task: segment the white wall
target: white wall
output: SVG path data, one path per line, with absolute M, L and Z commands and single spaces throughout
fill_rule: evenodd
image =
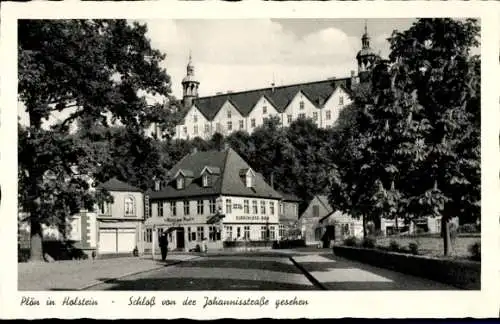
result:
M 261 97 L 257 102 L 250 113 L 247 117 L 247 130 L 250 134 L 257 127 L 263 125 L 264 118 L 269 118 L 272 116 L 277 116 L 281 118 L 281 116 L 276 109 L 265 97 Z M 251 124 L 252 119 L 256 120 L 255 121 L 255 127 L 252 127 Z M 266 107 L 266 113 L 264 113 L 264 107 Z
M 346 106 L 350 104 L 352 101 L 347 93 L 341 87 L 337 87 L 334 91 L 330 97 L 325 103 L 324 107 L 321 110 L 321 118 L 322 122 L 321 127 L 326 127 L 334 125 L 338 118 L 341 110 Z M 330 112 L 330 119 L 327 119 L 327 112 Z M 343 98 L 343 102 L 341 105 L 341 99 L 339 98 Z
M 283 126 L 286 127 L 290 125 L 288 121 L 288 115 L 292 115 L 292 122 L 297 119 L 298 119 L 301 114 L 305 114 L 305 118 L 313 118 L 313 114 L 315 111 L 318 115 L 318 119 L 317 122 L 319 127 L 320 109 L 316 108 L 314 104 L 310 101 L 308 99 L 302 92 L 298 92 L 286 108 L 282 114 Z M 304 104 L 304 108 L 300 110 L 300 104 L 302 101 Z
M 220 123 L 220 128 L 219 132 L 225 136 L 239 129 L 239 121 L 245 119 L 236 108 L 228 101 L 226 101 L 218 112 L 214 118 L 212 125 L 213 133 L 217 132 L 217 123 Z M 232 123 L 231 129 L 228 129 L 228 122 Z M 229 111 L 232 117 L 228 117 L 228 113 Z
M 174 138 L 179 139 L 184 139 L 197 137 L 206 138 L 210 137 L 211 127 L 209 127 L 209 133 L 205 133 L 205 125 L 210 123 L 194 104 L 188 111 L 185 116 L 183 120 L 183 125 L 176 125 L 176 132 Z M 195 128 L 195 127 L 197 127 L 197 132 Z

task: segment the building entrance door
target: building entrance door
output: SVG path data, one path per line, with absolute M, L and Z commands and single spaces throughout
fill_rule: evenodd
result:
M 175 246 L 179 249 L 184 249 L 185 245 L 184 228 L 179 228 L 177 229 L 176 230 L 176 240 L 177 246 Z

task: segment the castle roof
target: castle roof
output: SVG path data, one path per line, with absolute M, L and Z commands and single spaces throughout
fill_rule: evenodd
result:
M 341 79 L 333 79 L 281 86 L 221 94 L 212 96 L 202 97 L 196 99 L 192 102 L 208 120 L 212 120 L 216 115 L 226 101 L 228 101 L 239 111 L 242 116 L 248 116 L 251 111 L 261 97 L 265 97 L 280 113 L 284 111 L 294 97 L 301 91 L 316 107 L 321 108 L 335 90 L 340 87 L 350 94 L 351 78 L 343 78 Z

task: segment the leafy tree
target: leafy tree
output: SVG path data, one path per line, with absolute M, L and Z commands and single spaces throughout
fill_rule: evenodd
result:
M 22 208 L 29 213 L 31 232 L 31 260 L 43 260 L 41 224 L 51 225 L 64 223 L 67 217 L 83 208 L 92 208 L 97 198 L 90 189 L 90 181 L 97 174 L 99 166 L 109 158 L 105 155 L 106 143 L 94 143 L 93 138 L 102 139 L 108 135 L 92 131 L 97 125 L 108 126 L 110 121 L 119 123 L 127 128 L 127 132 L 120 135 L 132 136 L 134 141 L 139 139 L 132 134 L 144 135 L 144 130 L 152 121 L 169 127 L 165 117 L 169 114 L 163 104 L 148 104 L 147 95 L 170 96 L 169 77 L 159 64 L 166 56 L 152 48 L 146 36 L 146 25 L 130 24 L 123 20 L 21 20 L 18 25 L 19 75 L 19 99 L 24 105 L 29 118 L 29 126 L 19 126 L 19 201 Z M 80 121 L 89 128 L 79 134 L 72 133 L 70 127 L 76 121 Z M 61 120 L 48 127 L 46 120 L 55 114 L 61 115 Z M 120 170 L 123 176 L 129 175 L 127 170 Z
M 479 216 L 480 196 L 480 134 L 480 59 L 470 53 L 472 47 L 478 46 L 479 26 L 475 20 L 460 21 L 449 19 L 420 19 L 407 31 L 394 33 L 390 39 L 391 51 L 388 62 L 379 62 L 372 73 L 371 88 L 368 96 L 358 95 L 356 124 L 359 132 L 357 140 L 347 131 L 342 135 L 349 139 L 347 143 L 353 151 L 347 155 L 354 161 L 340 160 L 338 164 L 343 166 L 350 165 L 353 170 L 335 167 L 330 178 L 332 186 L 331 194 L 332 204 L 340 196 L 345 198 L 336 203 L 347 209 L 356 208 L 355 204 L 364 206 L 363 212 L 372 214 L 374 218 L 402 216 L 409 219 L 422 216 L 441 216 L 444 242 L 444 255 L 449 254 L 449 220 L 454 216 L 474 219 Z

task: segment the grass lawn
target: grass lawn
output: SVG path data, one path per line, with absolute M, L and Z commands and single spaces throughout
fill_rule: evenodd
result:
M 391 236 L 389 237 L 385 237 L 377 238 L 376 244 L 380 246 L 389 247 L 392 240 L 395 240 L 402 247 L 408 248 L 409 243 L 414 242 L 418 244 L 419 248 L 418 250 L 420 255 L 429 255 L 442 257 L 444 252 L 443 243 L 443 239 L 439 237 L 431 237 L 427 236 L 417 237 Z M 469 236 L 463 237 L 458 236 L 455 239 L 451 256 L 461 258 L 471 256 L 468 250 L 469 246 L 477 242 L 480 242 L 481 238 L 479 237 L 473 237 Z

